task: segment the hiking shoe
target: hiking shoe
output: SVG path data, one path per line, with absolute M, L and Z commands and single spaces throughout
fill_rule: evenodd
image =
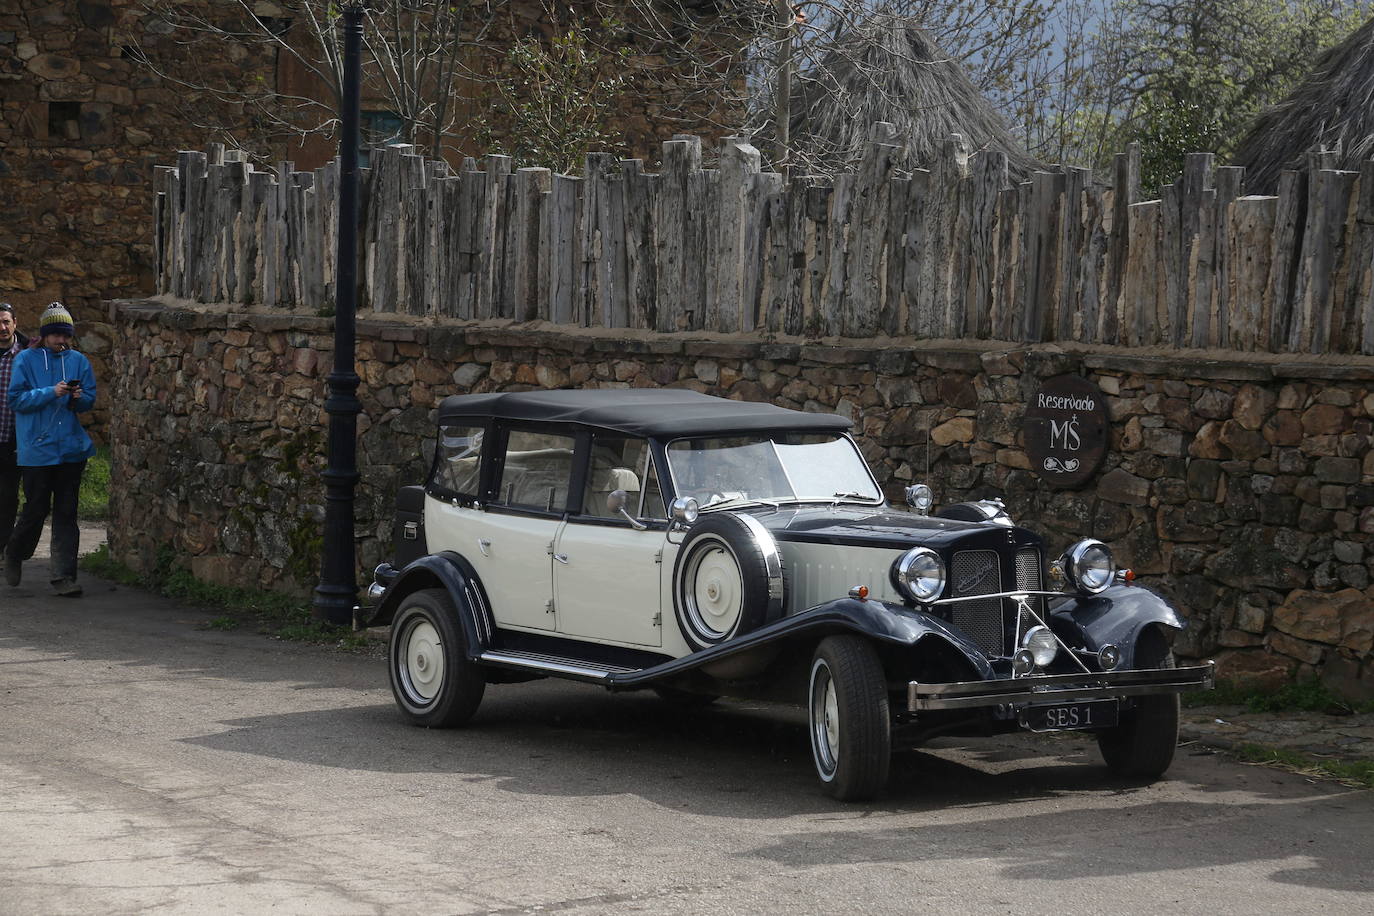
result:
M 67 597 L 80 597 L 83 593 L 82 587 L 71 579 L 64 578 L 56 580 L 52 583 L 54 594 L 58 596 Z
M 17 587 L 21 584 L 22 566 L 22 561 L 16 556 L 7 553 L 4 561 L 6 583 L 12 587 Z

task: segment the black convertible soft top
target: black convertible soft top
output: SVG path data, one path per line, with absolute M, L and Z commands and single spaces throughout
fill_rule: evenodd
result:
M 663 438 L 787 430 L 845 432 L 852 426 L 851 420 L 837 414 L 806 413 L 769 404 L 722 399 L 685 389 L 591 389 L 587 390 L 555 390 L 447 396 L 439 407 L 438 418 L 440 424 L 487 417 L 524 421 L 574 423 L 638 436 Z

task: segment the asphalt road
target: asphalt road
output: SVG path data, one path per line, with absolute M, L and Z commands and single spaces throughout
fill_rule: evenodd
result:
M 381 656 L 276 641 L 253 633 L 203 628 L 212 614 L 88 580 L 86 599 L 43 598 L 39 589 L 0 590 L 0 913 L 13 913 L 868 913 L 1374 912 L 1374 795 L 1184 748 L 1167 781 L 1143 788 L 1109 780 L 1090 744 L 1074 738 L 1033 738 L 944 745 L 896 758 L 889 795 L 877 805 L 843 805 L 821 795 L 813 783 L 800 711 L 730 703 L 687 714 L 670 709 L 650 694 L 612 695 L 593 687 L 548 681 L 491 688 L 477 718 L 466 731 L 425 731 L 403 724 L 394 710 Z

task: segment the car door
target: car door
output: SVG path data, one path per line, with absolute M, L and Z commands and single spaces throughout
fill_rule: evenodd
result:
M 489 596 L 496 626 L 515 629 L 554 630 L 556 623 L 553 580 L 554 546 L 566 512 L 571 489 L 576 437 L 571 434 L 519 428 L 505 430 L 503 445 L 492 473 L 492 485 L 474 552 L 469 555 Z
M 579 510 L 569 515 L 556 543 L 553 573 L 559 632 L 567 636 L 612 643 L 657 647 L 662 645 L 661 587 L 667 516 L 648 441 L 625 436 L 593 435 Z M 626 494 L 624 514 L 612 508 L 617 491 Z

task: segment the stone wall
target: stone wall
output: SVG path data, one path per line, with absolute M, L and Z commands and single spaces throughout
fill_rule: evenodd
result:
M 433 405 L 449 393 L 546 387 L 680 387 L 809 410 L 835 410 L 855 418 L 858 440 L 891 498 L 927 472 L 940 502 L 1001 495 L 1018 522 L 1046 536 L 1050 551 L 1088 534 L 1107 540 L 1145 584 L 1170 596 L 1194 622 L 1177 646 L 1184 657 L 1216 656 L 1224 676 L 1269 684 L 1317 674 L 1351 695 L 1374 695 L 1374 550 L 1374 359 L 1352 358 L 1301 365 L 1275 358 L 1213 358 L 1202 351 L 1157 353 L 1114 348 L 1013 347 L 901 341 L 872 345 L 483 324 L 447 325 L 365 317 L 359 320 L 358 371 L 363 380 L 357 529 L 360 573 L 387 556 L 393 490 L 422 479 L 430 457 Z M 205 579 L 300 590 L 316 581 L 322 506 L 323 381 L 332 360 L 332 323 L 319 317 L 233 313 L 212 307 L 133 300 L 116 304 L 114 475 L 110 540 L 116 558 L 146 569 L 164 549 Z M 1052 490 L 1033 474 L 1018 431 L 1024 406 L 1041 380 L 1064 373 L 1081 373 L 1106 393 L 1112 440 L 1104 467 L 1086 488 Z

